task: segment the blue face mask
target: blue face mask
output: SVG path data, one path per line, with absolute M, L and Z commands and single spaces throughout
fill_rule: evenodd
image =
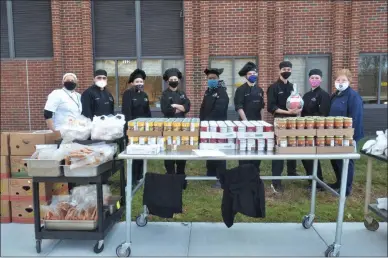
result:
M 252 75 L 247 78 L 250 83 L 255 83 L 257 80 L 257 75 Z
M 209 79 L 208 82 L 208 87 L 211 89 L 213 89 L 218 87 L 218 83 L 220 81 L 217 79 Z

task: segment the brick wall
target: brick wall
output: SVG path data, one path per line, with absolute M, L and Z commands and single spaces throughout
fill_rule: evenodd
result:
M 322 0 L 310 1 L 251 1 L 235 0 L 207 1 L 193 0 L 184 2 L 185 17 L 184 30 L 185 63 L 186 73 L 186 91 L 192 102 L 191 116 L 197 116 L 204 91 L 207 85 L 203 71 L 209 64 L 209 56 L 258 56 L 259 74 L 259 84 L 265 90 L 278 76 L 278 64 L 287 54 L 330 54 L 332 59 L 332 75 L 338 68 L 349 67 L 356 75 L 352 86 L 357 88 L 358 57 L 360 52 L 388 53 L 387 4 L 386 0 L 362 1 L 339 0 L 333 1 Z M 60 85 L 63 72 L 73 72 L 77 74 L 81 91 L 88 87 L 92 81 L 93 65 L 91 17 L 90 1 L 77 0 L 67 1 L 53 0 L 52 7 L 53 41 L 54 55 L 51 60 L 28 60 L 2 60 L 1 71 L 1 130 L 17 130 L 29 128 L 28 103 L 27 95 L 30 99 L 31 128 L 36 129 L 46 128 L 42 117 L 42 110 L 48 94 Z M 27 72 L 28 74 L 29 96 L 27 92 Z M 270 120 L 270 114 L 265 114 L 265 119 Z

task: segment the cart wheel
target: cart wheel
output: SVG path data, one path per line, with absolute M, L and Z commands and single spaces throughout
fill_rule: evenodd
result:
M 366 228 L 367 229 L 371 231 L 376 231 L 379 227 L 379 222 L 374 219 L 373 219 L 371 223 L 367 223 L 369 222 L 366 220 L 364 220 L 364 225 Z
M 104 249 L 104 240 L 100 240 L 99 242 L 98 240 L 94 247 L 94 251 L 96 254 L 101 253 Z
M 334 252 L 334 246 L 332 245 L 330 245 L 325 252 L 325 257 L 339 257 L 340 253 L 338 251 L 335 255 Z
M 41 253 L 41 244 L 42 240 L 36 240 L 36 251 L 38 254 Z
M 145 217 L 141 215 L 140 215 L 136 218 L 136 222 L 137 226 L 142 227 L 146 226 L 148 222 L 148 221 L 147 217 Z
M 306 217 L 305 215 L 302 221 L 302 226 L 306 229 L 308 229 L 312 226 L 313 222 L 312 220 L 310 223 L 310 216 L 306 215 Z
M 120 245 L 116 248 L 116 255 L 119 257 L 129 257 L 131 253 L 131 248 L 128 246 L 125 250 L 123 246 L 124 243 Z

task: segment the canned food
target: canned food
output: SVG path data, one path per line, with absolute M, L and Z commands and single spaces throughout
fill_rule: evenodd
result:
M 183 121 L 182 124 L 182 131 L 190 131 L 190 127 L 191 127 L 190 121 Z
M 352 118 L 350 118 L 346 117 L 344 120 L 344 128 L 352 128 Z
M 139 137 L 139 143 L 140 145 L 144 145 L 147 144 L 147 137 Z
M 280 118 L 276 120 L 277 125 L 278 129 L 284 130 L 282 129 L 287 129 L 287 120 L 283 118 Z
M 135 131 L 135 122 L 133 121 L 129 121 L 128 124 L 128 130 L 131 131 Z
M 172 136 L 165 136 L 165 141 L 167 145 L 173 145 L 173 140 Z
M 326 136 L 325 142 L 325 146 L 332 147 L 336 146 L 333 144 L 335 144 L 334 141 L 334 137 L 332 136 Z
M 188 136 L 183 136 L 181 139 L 181 145 L 190 145 L 190 137 Z
M 148 137 L 148 142 L 146 142 L 150 145 L 151 144 L 156 144 L 157 142 L 157 138 L 155 137 Z
M 159 120 L 157 121 L 155 121 L 154 124 L 154 131 L 163 131 L 163 122 Z
M 132 144 L 139 144 L 139 138 L 137 137 L 130 137 L 129 139 L 129 143 Z
M 313 118 L 307 118 L 306 121 L 306 129 L 315 129 L 316 125 L 315 127 L 315 119 Z
M 319 136 L 321 137 L 317 137 L 316 140 L 316 146 L 319 147 L 324 147 L 325 145 L 325 137 L 323 136 Z
M 164 121 L 164 131 L 172 131 L 172 121 L 168 120 L 166 121 Z
M 299 129 L 305 129 L 306 125 L 306 119 L 304 118 L 297 118 L 296 123 L 296 128 Z
M 172 131 L 181 131 L 182 129 L 182 122 L 178 121 L 174 121 L 173 123 L 172 121 Z
M 154 131 L 154 122 L 152 121 L 149 121 L 145 122 L 145 131 Z
M 201 121 L 201 126 L 200 131 L 203 132 L 209 132 L 209 125 L 208 121 Z
M 287 147 L 288 146 L 287 137 L 279 137 L 279 146 L 282 147 Z
M 344 137 L 342 136 L 336 136 L 334 137 L 335 139 L 335 146 L 343 146 L 343 141 Z
M 308 147 L 313 147 L 315 146 L 314 141 L 314 136 L 307 136 L 306 139 L 305 146 Z
M 353 146 L 353 138 L 351 137 L 345 137 L 343 142 L 343 146 Z
M 297 146 L 300 147 L 305 147 L 305 141 L 306 137 L 302 136 L 298 136 L 297 139 Z
M 288 147 L 295 147 L 297 146 L 296 137 L 292 136 L 291 136 L 289 137 L 288 138 Z
M 198 144 L 198 137 L 190 137 L 190 145 L 195 146 L 199 145 Z
M 145 122 L 143 121 L 138 121 L 137 124 L 137 131 L 145 131 Z
M 316 129 L 325 129 L 325 118 L 323 117 L 318 117 L 316 120 Z
M 329 117 L 325 118 L 325 128 L 328 129 L 333 129 L 334 127 L 334 118 L 332 117 Z
M 203 143 L 209 143 L 210 141 L 210 139 L 208 138 L 200 138 L 200 142 Z
M 179 136 L 173 136 L 172 139 L 173 145 L 181 145 L 181 137 Z
M 344 118 L 342 117 L 335 117 L 334 122 L 334 128 L 337 129 L 343 129 L 344 122 Z
M 200 120 L 196 118 L 193 118 L 190 123 L 190 131 L 198 131 L 199 129 L 200 124 Z
M 288 118 L 287 121 L 287 129 L 292 130 L 292 129 L 296 129 L 296 119 L 294 118 Z

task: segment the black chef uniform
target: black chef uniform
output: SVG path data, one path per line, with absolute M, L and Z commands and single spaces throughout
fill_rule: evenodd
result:
M 135 85 L 125 91 L 122 98 L 122 112 L 125 116 L 126 123 L 125 126 L 125 136 L 128 126 L 128 121 L 143 117 L 151 117 L 151 114 L 148 95 L 142 90 L 143 85 Z M 136 180 L 140 180 L 143 176 L 143 160 L 133 160 L 132 167 L 133 182 L 136 183 Z M 133 83 L 135 79 L 139 78 L 146 79 L 146 75 L 144 71 L 137 68 L 129 77 L 128 83 Z
M 261 113 L 262 109 L 265 107 L 264 98 L 264 92 L 262 88 L 258 86 L 257 80 L 254 85 L 250 86 L 247 82 L 238 87 L 235 93 L 234 102 L 236 111 L 243 109 L 247 120 L 252 120 L 256 121 L 258 120 L 262 120 Z M 257 65 L 249 61 L 239 72 L 239 76 L 247 76 L 248 72 L 253 71 L 257 72 Z M 246 164 L 253 164 L 257 169 L 260 174 L 260 168 L 261 160 L 254 160 L 248 161 L 244 160 L 240 160 L 239 163 L 240 166 Z M 238 120 L 242 120 L 240 116 Z
M 286 103 L 288 98 L 293 90 L 293 84 L 287 80 L 286 85 L 280 78 L 268 88 L 267 93 L 268 100 L 267 107 L 267 111 L 272 114 L 273 114 L 274 118 L 283 117 L 294 117 L 297 115 L 287 115 L 275 113 L 277 109 L 287 110 Z M 272 176 L 281 176 L 283 170 L 284 162 L 283 160 L 272 160 Z M 296 160 L 287 160 L 287 174 L 290 176 L 296 176 Z M 281 69 L 284 67 L 292 67 L 290 62 L 285 61 L 280 63 L 279 68 Z M 278 180 L 272 180 L 272 185 L 280 185 L 282 181 Z
M 83 92 L 81 96 L 82 108 L 82 115 L 92 120 L 94 116 L 110 115 L 114 115 L 114 99 L 111 93 L 105 88 L 100 88 L 94 84 Z M 95 77 L 101 75 L 107 77 L 107 72 L 104 70 L 97 70 L 94 75 Z
M 308 116 L 321 116 L 325 117 L 328 116 L 330 109 L 330 95 L 326 92 L 319 86 L 314 89 L 312 89 L 303 96 L 304 106 L 303 105 L 302 115 L 303 117 Z M 313 160 L 302 160 L 303 165 L 306 171 L 306 175 L 312 175 L 313 169 Z M 318 69 L 312 69 L 309 73 L 309 77 L 313 75 L 318 75 L 322 78 L 322 72 Z M 320 162 L 318 160 L 318 168 L 317 175 L 319 179 L 323 181 L 322 171 Z M 320 187 L 319 183 L 316 187 Z M 308 182 L 311 184 L 311 181 Z
M 184 118 L 186 113 L 190 112 L 190 101 L 184 92 L 178 89 L 174 91 L 169 87 L 162 93 L 161 102 L 161 110 L 165 118 Z M 185 174 L 185 170 L 186 160 L 165 160 L 164 163 L 167 174 Z M 179 81 L 182 77 L 182 73 L 178 69 L 174 68 L 170 68 L 165 71 L 163 78 L 166 82 L 170 77 L 174 76 L 178 77 Z M 183 105 L 185 109 L 185 112 L 181 112 L 177 113 L 175 108 L 171 107 L 172 104 L 176 104 Z
M 208 88 L 205 92 L 201 106 L 200 111 L 200 121 L 223 121 L 227 120 L 227 113 L 229 102 L 229 98 L 223 81 L 219 79 L 217 88 Z M 207 160 L 206 163 L 207 172 L 207 176 L 217 176 L 222 173 L 226 170 L 226 161 L 222 160 Z M 224 69 L 210 68 L 212 69 L 205 69 L 204 73 L 207 75 L 211 74 L 215 74 L 218 78 L 222 73 Z

